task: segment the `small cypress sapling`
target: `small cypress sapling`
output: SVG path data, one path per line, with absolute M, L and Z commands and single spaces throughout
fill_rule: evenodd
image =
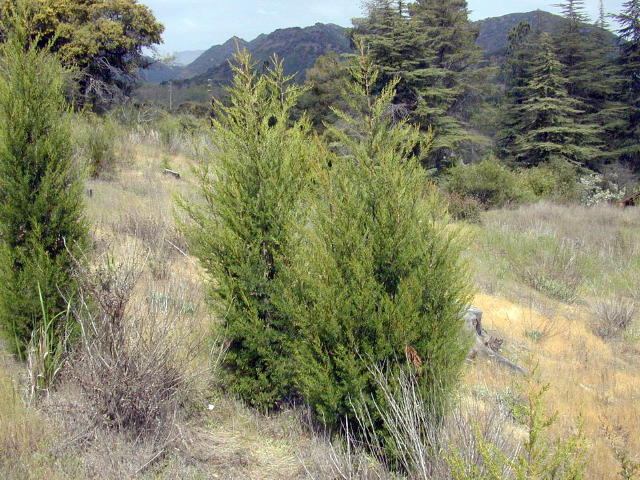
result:
M 302 333 L 297 346 L 297 369 L 301 392 L 318 417 L 335 429 L 347 421 L 352 432 L 359 432 L 355 405 L 363 397 L 376 428 L 386 437 L 378 406 L 385 409 L 384 397 L 370 367 L 374 365 L 392 372 L 402 368 L 415 369 L 420 391 L 441 411 L 457 381 L 468 349 L 462 330 L 461 313 L 469 300 L 467 273 L 460 256 L 462 245 L 455 230 L 446 225 L 443 205 L 426 180 L 426 175 L 414 153 L 429 147 L 417 148 L 424 140 L 424 134 L 403 122 L 394 123 L 391 108 L 396 81 L 386 87 L 378 98 L 372 98 L 371 89 L 376 81 L 376 73 L 368 58 L 361 55 L 345 99 L 349 105 L 348 111 L 336 111 L 342 127 L 331 127 L 330 132 L 341 155 L 335 156 L 319 181 L 316 199 L 308 210 L 310 218 L 302 227 L 304 239 L 291 272 L 292 317 L 300 323 Z
M 13 352 L 23 358 L 34 331 L 43 320 L 43 304 L 46 311 L 45 318 L 56 318 L 56 335 L 62 335 L 69 324 L 68 316 L 60 314 L 66 311 L 68 297 L 76 289 L 72 273 L 72 254 L 79 251 L 85 243 L 87 230 L 83 215 L 81 172 L 74 166 L 67 109 L 64 96 L 65 72 L 55 57 L 29 42 L 24 23 L 29 13 L 23 8 L 3 29 L 8 37 L 0 48 L 0 325 Z
M 297 204 L 307 181 L 314 143 L 307 119 L 291 122 L 291 113 L 304 89 L 291 83 L 283 73 L 282 63 L 276 60 L 265 75 L 256 74 L 247 51 L 236 54 L 233 83 L 229 90 L 229 104 L 215 103 L 216 114 L 211 135 L 214 150 L 210 158 L 202 159 L 196 170 L 199 187 L 200 201 L 181 201 L 181 205 L 192 222 L 183 225 L 193 251 L 209 274 L 211 303 L 221 322 L 223 333 L 229 345 L 223 365 L 224 380 L 228 389 L 253 406 L 273 408 L 296 392 L 291 373 L 291 345 L 295 337 L 295 329 L 279 307 L 284 287 L 278 278 L 288 262 L 292 239 L 291 226 L 297 219 Z
M 557 422 L 558 413 L 550 414 L 546 412 L 544 397 L 550 385 L 539 386 L 530 377 L 521 388 L 525 403 L 514 405 L 514 414 L 526 429 L 526 435 L 522 445 L 515 456 L 508 456 L 484 437 L 476 429 L 474 441 L 480 462 L 470 462 L 464 458 L 463 452 L 454 450 L 448 459 L 453 480 L 501 480 L 505 479 L 522 480 L 584 480 L 586 473 L 586 460 L 587 446 L 581 422 L 569 432 L 564 432 L 562 439 L 552 440 L 549 429 Z

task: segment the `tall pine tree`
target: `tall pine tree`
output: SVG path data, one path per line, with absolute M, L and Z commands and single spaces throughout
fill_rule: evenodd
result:
M 483 61 L 482 50 L 474 44 L 479 33 L 470 23 L 466 0 L 419 0 L 411 7 L 411 17 L 418 38 L 422 63 L 411 75 L 411 80 L 418 95 L 414 116 L 415 121 L 421 125 L 433 128 L 435 135 L 433 154 L 438 169 L 442 164 L 453 163 L 464 147 L 475 143 L 482 144 L 487 140 L 473 131 L 470 122 L 473 109 L 477 106 L 480 82 L 485 79 L 486 70 L 477 69 Z
M 505 91 L 501 109 L 500 128 L 497 134 L 496 145 L 499 155 L 503 157 L 515 157 L 514 145 L 517 135 L 517 126 L 521 120 L 520 109 L 523 103 L 527 98 L 527 88 L 532 72 L 535 53 L 535 42 L 539 34 L 534 33 L 530 24 L 526 22 L 522 22 L 510 30 L 508 41 L 507 56 L 502 68 L 502 77 L 505 87 Z
M 375 63 L 382 69 L 384 82 L 394 77 L 400 78 L 394 104 L 401 104 L 409 113 L 412 122 L 419 125 L 424 129 L 432 128 L 435 136 L 431 157 L 437 167 L 456 161 L 467 147 L 488 144 L 488 139 L 473 129 L 471 118 L 481 98 L 480 85 L 487 75 L 486 69 L 479 68 L 483 63 L 482 51 L 474 44 L 478 33 L 469 22 L 467 4 L 465 0 L 420 0 L 412 3 L 378 0 L 369 5 L 368 18 L 356 24 L 355 33 L 362 36 L 370 49 Z
M 623 134 L 619 151 L 623 161 L 640 172 L 640 0 L 630 0 L 623 4 L 623 11 L 615 17 L 620 25 L 619 33 L 623 41 L 619 59 L 620 72 L 623 78 L 622 99 L 625 103 L 622 128 Z
M 619 128 L 620 104 L 616 100 L 620 86 L 619 78 L 613 60 L 615 56 L 615 47 L 606 29 L 606 17 L 603 11 L 595 25 L 589 23 L 589 18 L 585 11 L 584 0 L 565 0 L 560 6 L 566 21 L 564 28 L 555 37 L 556 51 L 559 59 L 563 66 L 563 74 L 567 79 L 567 89 L 570 97 L 579 102 L 579 107 L 583 112 L 575 121 L 598 131 L 597 135 L 602 145 L 608 145 Z M 604 162 L 613 158 L 613 152 L 601 152 L 600 157 L 591 159 L 588 166 L 596 169 Z
M 589 126 L 580 124 L 575 120 L 582 112 L 577 108 L 578 102 L 570 97 L 566 86 L 568 82 L 562 73 L 563 69 L 554 52 L 552 41 L 548 34 L 544 33 L 540 37 L 538 50 L 532 69 L 530 78 L 524 90 L 525 98 L 517 109 L 520 119 L 514 127 L 515 139 L 513 150 L 517 161 L 521 164 L 530 166 L 557 160 L 564 160 L 587 165 L 601 153 L 591 145 L 595 142 L 597 131 Z

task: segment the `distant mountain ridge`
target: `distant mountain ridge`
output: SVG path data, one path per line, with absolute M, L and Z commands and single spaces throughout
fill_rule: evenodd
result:
M 228 62 L 239 47 L 247 49 L 258 64 L 268 61 L 273 54 L 284 60 L 285 73 L 289 75 L 298 74 L 298 79 L 302 80 L 307 69 L 313 66 L 317 58 L 331 51 L 339 54 L 353 51 L 347 28 L 332 24 L 318 23 L 312 26 L 303 28 L 298 27 L 279 29 L 269 34 L 263 34 L 249 42 L 237 37 L 233 37 L 223 44 L 212 46 L 191 63 L 183 67 L 155 65 L 151 67 L 151 71 L 143 71 L 143 77 L 147 82 L 158 83 L 173 80 L 188 84 L 202 84 L 210 80 L 215 83 L 227 83 L 231 78 L 231 69 Z M 503 57 L 509 40 L 508 35 L 511 29 L 523 20 L 530 23 L 534 29 L 556 34 L 567 21 L 562 17 L 542 10 L 523 13 L 516 13 L 484 19 L 473 23 L 479 30 L 478 45 L 484 48 L 488 58 Z M 611 32 L 612 43 L 616 40 L 616 36 Z M 586 28 L 596 28 L 591 25 Z
M 187 67 L 175 78 L 198 83 L 209 80 L 220 83 L 224 83 L 231 79 L 231 69 L 227 61 L 233 56 L 238 47 L 245 48 L 251 53 L 254 61 L 258 64 L 268 61 L 274 54 L 284 60 L 285 74 L 290 75 L 300 74 L 304 76 L 305 71 L 313 66 L 317 58 L 331 51 L 341 54 L 352 51 L 351 43 L 347 33 L 347 29 L 338 25 L 318 23 L 309 27 L 296 27 L 277 30 L 269 34 L 263 34 L 249 42 L 237 37 L 232 38 L 224 44 L 212 47 Z
M 521 22 L 526 22 L 530 24 L 533 30 L 537 30 L 553 34 L 558 33 L 567 22 L 567 20 L 561 16 L 540 10 L 523 13 L 514 13 L 501 16 L 488 18 L 474 22 L 479 31 L 479 35 L 476 43 L 484 48 L 487 57 L 504 56 L 508 44 L 508 37 L 510 30 Z M 609 32 L 613 44 L 617 39 L 616 35 Z M 586 29 L 596 29 L 597 27 L 587 24 Z
M 209 69 L 214 68 L 226 62 L 227 59 L 231 58 L 238 48 L 247 48 L 251 44 L 240 38 L 234 36 L 222 45 L 215 45 L 205 51 L 192 62 L 184 67 L 181 72 L 177 75 L 176 79 L 185 80 L 207 72 Z

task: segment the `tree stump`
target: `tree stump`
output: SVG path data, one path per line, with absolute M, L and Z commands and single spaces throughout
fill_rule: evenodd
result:
M 503 356 L 497 351 L 502 341 L 488 334 L 482 326 L 482 318 L 483 312 L 476 307 L 471 306 L 464 317 L 465 323 L 465 329 L 473 336 L 474 342 L 468 355 L 468 358 L 475 358 L 479 356 L 485 356 L 499 364 L 526 376 L 527 372 L 523 368 Z

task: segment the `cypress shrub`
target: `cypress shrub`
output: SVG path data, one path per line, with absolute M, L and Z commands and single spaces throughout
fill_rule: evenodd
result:
M 304 119 L 292 123 L 290 114 L 303 90 L 283 74 L 282 63 L 275 60 L 271 68 L 263 75 L 256 73 L 248 52 L 239 52 L 236 57 L 233 83 L 229 90 L 228 103 L 215 102 L 215 116 L 211 138 L 214 148 L 211 156 L 200 161 L 196 169 L 199 187 L 199 200 L 179 202 L 191 221 L 182 225 L 193 251 L 210 276 L 210 302 L 219 319 L 228 348 L 223 365 L 223 380 L 226 387 L 250 405 L 270 409 L 295 395 L 295 383 L 292 374 L 292 341 L 295 337 L 295 329 L 280 307 L 285 287 L 279 279 L 289 260 L 292 243 L 292 225 L 296 222 L 300 195 L 307 182 L 313 144 L 309 122 Z
M 340 128 L 329 127 L 337 153 L 318 182 L 317 198 L 302 229 L 304 239 L 291 271 L 291 315 L 300 324 L 301 336 L 296 348 L 296 373 L 302 394 L 317 416 L 334 429 L 349 423 L 349 432 L 366 436 L 358 421 L 358 411 L 364 406 L 382 437 L 388 439 L 380 411 L 388 407 L 380 386 L 373 376 L 373 368 L 385 369 L 390 379 L 401 369 L 412 369 L 419 390 L 434 407 L 435 416 L 439 418 L 458 379 L 468 348 L 468 340 L 463 332 L 461 315 L 470 298 L 466 270 L 460 256 L 463 245 L 456 230 L 447 224 L 446 209 L 413 153 L 427 151 L 430 141 L 416 128 L 402 122 L 394 123 L 392 112 L 395 83 L 385 88 L 378 98 L 373 98 L 370 89 L 376 82 L 376 71 L 363 55 L 353 72 L 355 80 L 345 93 L 348 111 L 337 111 Z
M 83 211 L 81 176 L 74 165 L 68 111 L 64 96 L 65 73 L 56 58 L 28 41 L 24 25 L 28 13 L 24 10 L 3 27 L 8 37 L 0 48 L 0 324 L 12 351 L 23 358 L 34 331 L 44 319 L 56 319 L 55 336 L 60 337 L 70 324 L 65 312 L 68 300 L 75 288 L 72 272 L 72 252 L 76 252 L 85 244 L 86 232 Z

